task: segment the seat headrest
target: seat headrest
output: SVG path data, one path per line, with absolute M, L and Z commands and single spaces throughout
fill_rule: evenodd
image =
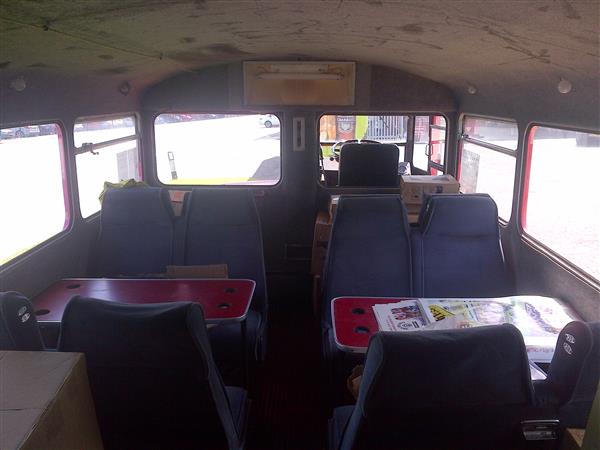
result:
M 406 211 L 400 196 L 395 194 L 387 195 L 342 195 L 339 199 L 334 228 L 337 237 L 344 239 L 351 238 L 365 238 L 386 236 L 391 234 L 395 235 L 399 232 L 408 232 L 409 228 Z M 347 226 L 339 226 L 340 222 L 346 222 Z M 377 224 L 376 228 L 372 224 Z
M 20 293 L 12 291 L 7 292 L 0 292 L 0 349 L 5 350 L 34 351 L 40 351 L 44 349 L 44 346 L 33 307 L 29 299 Z
M 525 404 L 531 404 L 532 392 L 527 354 L 521 333 L 511 324 L 454 330 L 439 330 L 401 333 L 381 332 L 374 335 L 370 342 L 358 402 L 365 417 L 376 411 L 425 411 L 440 408 L 470 408 Z
M 188 207 L 189 221 L 192 223 L 206 225 L 246 225 L 255 223 L 258 219 L 256 213 L 255 205 L 253 196 L 248 189 L 231 188 L 213 189 L 201 188 L 203 189 L 194 189 L 191 193 Z
M 593 342 L 593 336 L 590 327 L 585 322 L 573 321 L 564 326 L 558 337 L 554 354 L 548 370 L 548 376 L 546 380 L 559 402 L 563 403 L 569 400 L 575 387 L 585 361 L 592 348 Z
M 103 223 L 108 223 L 112 225 L 134 225 L 136 224 L 159 223 L 171 221 L 174 215 L 169 196 L 168 191 L 162 188 L 154 187 L 134 187 L 132 188 L 112 188 L 107 190 L 103 198 L 101 215 Z
M 340 150 L 339 173 L 339 185 L 348 187 L 352 186 L 357 187 L 394 187 L 398 186 L 398 180 L 399 148 L 393 144 L 365 143 L 349 143 L 343 145 Z
M 423 235 L 439 235 L 456 237 L 491 236 L 499 236 L 498 215 L 496 203 L 488 194 L 434 194 L 429 196 L 422 212 L 420 228 Z
M 206 342 L 198 342 L 198 334 L 201 341 L 206 333 L 202 309 L 198 304 L 187 302 L 179 302 L 155 304 L 127 304 L 75 296 L 70 301 L 65 309 L 62 320 L 58 347 L 59 351 L 76 351 L 86 353 L 88 365 L 99 367 L 125 367 L 175 369 L 185 367 L 194 369 L 197 375 L 205 375 L 208 370 L 207 359 L 210 353 L 210 348 L 206 349 Z

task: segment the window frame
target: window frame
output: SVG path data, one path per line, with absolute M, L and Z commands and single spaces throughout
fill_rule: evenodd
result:
M 70 181 L 71 170 L 70 157 L 70 151 L 66 134 L 66 127 L 64 123 L 61 119 L 55 118 L 56 119 L 40 120 L 27 122 L 0 124 L 0 129 L 11 128 L 15 128 L 38 125 L 55 125 L 58 131 L 59 153 L 61 168 L 61 176 L 65 216 L 65 220 L 61 231 L 34 245 L 31 248 L 0 264 L 0 274 L 23 261 L 28 259 L 49 245 L 64 238 L 69 234 L 75 225 L 74 214 L 74 206 L 71 195 L 73 191 Z
M 510 222 L 515 220 L 515 215 L 513 212 L 516 198 L 519 202 L 519 194 L 515 190 L 515 185 L 518 173 L 518 166 L 520 149 L 518 139 L 520 135 L 519 128 L 519 123 L 517 119 L 512 119 L 508 118 L 466 113 L 462 113 L 459 117 L 458 121 L 459 125 L 459 129 L 457 141 L 457 162 L 456 179 L 460 182 L 460 178 L 462 166 L 462 155 L 465 142 L 507 155 L 515 158 L 515 169 L 512 182 L 513 190 L 511 205 L 511 214 L 508 221 L 498 216 L 498 221 L 503 228 L 506 228 Z M 517 128 L 517 148 L 513 150 L 470 137 L 464 133 L 465 118 L 472 118 L 497 121 L 514 124 Z
M 548 258 L 573 275 L 597 289 L 600 289 L 600 279 L 598 279 L 577 265 L 530 234 L 525 230 L 527 213 L 527 209 L 529 198 L 529 186 L 533 146 L 535 135 L 532 131 L 535 127 L 540 127 L 558 129 L 568 131 L 600 135 L 600 130 L 592 130 L 557 124 L 550 124 L 542 122 L 533 121 L 528 123 L 524 136 L 524 146 L 521 182 L 519 186 L 520 191 L 519 202 L 517 209 L 518 217 L 516 224 L 517 231 L 522 241 Z
M 172 190 L 209 189 L 238 189 L 242 188 L 262 191 L 280 187 L 284 180 L 284 150 L 283 145 L 284 141 L 283 134 L 284 124 L 282 118 L 284 113 L 280 111 L 275 112 L 263 111 L 241 111 L 237 110 L 231 111 L 224 111 L 214 110 L 210 111 L 202 110 L 189 110 L 185 111 L 179 110 L 169 110 L 167 111 L 154 111 L 151 117 L 151 135 L 150 140 L 152 153 L 151 158 L 153 167 L 152 171 L 152 175 L 156 183 L 161 187 Z M 167 184 L 162 182 L 158 175 L 158 170 L 156 146 L 156 118 L 163 114 L 199 114 L 248 115 L 273 115 L 277 117 L 279 121 L 280 137 L 279 141 L 280 171 L 280 176 L 278 182 L 270 185 L 238 184 L 217 185 L 197 184 Z
M 426 111 L 422 112 L 410 111 L 358 111 L 328 110 L 318 113 L 315 122 L 316 138 L 316 142 L 320 147 L 320 121 L 323 116 L 331 115 L 378 116 L 376 115 L 389 116 L 409 116 L 408 125 L 411 132 L 407 134 L 407 139 L 405 143 L 397 144 L 393 144 L 404 148 L 404 161 L 407 158 L 409 143 L 411 148 L 410 156 L 411 170 L 413 166 L 414 144 L 414 118 L 417 116 L 439 116 L 443 117 L 446 123 L 446 137 L 444 145 L 444 158 L 443 173 L 447 174 L 448 161 L 449 137 L 450 120 L 447 114 L 439 111 Z M 319 154 L 320 150 L 317 146 L 316 152 L 317 158 L 317 163 L 316 167 L 317 175 L 316 180 L 317 186 L 332 193 L 348 193 L 360 191 L 387 192 L 398 192 L 399 187 L 350 187 L 328 186 L 320 180 L 320 175 Z
M 142 133 L 139 114 L 135 112 L 124 112 L 120 113 L 115 113 L 91 116 L 86 116 L 76 117 L 73 122 L 73 145 L 74 183 L 77 196 L 77 208 L 80 218 L 86 223 L 92 221 L 100 215 L 101 209 L 84 218 L 81 209 L 81 205 L 79 189 L 79 178 L 77 172 L 77 155 L 83 154 L 133 140 L 136 140 L 138 163 L 141 181 L 145 181 L 145 177 L 144 162 L 142 148 Z M 82 146 L 78 148 L 75 144 L 75 125 L 82 122 L 95 122 L 99 121 L 121 119 L 130 117 L 134 118 L 135 134 L 97 143 L 93 143 L 85 148 Z

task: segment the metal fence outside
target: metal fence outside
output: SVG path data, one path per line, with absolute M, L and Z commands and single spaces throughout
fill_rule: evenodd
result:
M 407 116 L 368 116 L 368 127 L 364 138 L 378 141 L 405 142 L 407 135 Z

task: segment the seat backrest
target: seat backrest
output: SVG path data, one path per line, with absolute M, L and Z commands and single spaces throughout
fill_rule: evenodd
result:
M 100 276 L 139 276 L 165 273 L 167 265 L 172 264 L 173 252 L 173 212 L 168 193 L 165 189 L 153 187 L 137 187 L 133 188 L 118 188 L 106 190 L 102 203 L 100 236 L 97 244 L 98 254 L 98 271 Z
M 397 448 L 399 442 L 403 448 L 490 448 L 482 443 L 497 443 L 520 440 L 520 422 L 532 404 L 532 392 L 527 355 L 521 332 L 511 324 L 468 329 L 394 333 L 378 333 L 371 338 L 357 402 L 344 435 L 341 448 L 372 448 L 368 442 L 379 442 L 382 448 Z
M 171 448 L 175 442 L 185 448 L 227 448 L 238 448 L 239 440 L 223 385 L 212 358 L 202 311 L 199 305 L 187 302 L 135 305 L 104 301 L 76 296 L 69 303 L 64 312 L 58 350 L 85 353 L 90 384 L 105 448 Z
M 497 207 L 492 198 L 486 194 L 434 194 L 429 197 L 420 216 L 421 220 L 419 230 L 415 230 L 411 236 L 415 296 L 422 297 L 497 297 L 515 294 L 512 279 L 506 266 L 500 240 Z
M 43 342 L 33 307 L 28 298 L 17 292 L 0 292 L 0 350 L 37 351 L 44 350 Z
M 265 320 L 267 312 L 267 300 L 266 281 L 260 220 L 252 194 L 248 189 L 194 189 L 190 194 L 187 206 L 187 219 L 185 249 L 185 265 L 227 264 L 229 277 L 234 278 L 245 278 L 254 280 L 256 284 L 251 308 L 259 311 Z
M 593 343 L 592 347 L 585 360 L 574 390 L 571 395 L 570 400 L 560 409 L 559 414 L 560 420 L 566 427 L 581 428 L 585 428 L 587 423 L 588 418 L 600 380 L 600 322 L 587 323 L 591 331 Z
M 348 187 L 394 187 L 398 185 L 399 178 L 398 176 L 399 150 L 397 146 L 392 144 L 364 143 L 349 143 L 343 145 L 340 150 L 339 171 L 339 186 Z
M 592 347 L 593 339 L 590 328 L 585 322 L 574 321 L 567 324 L 561 331 L 558 337 L 553 357 L 547 372 L 547 379 L 534 382 L 536 394 L 536 400 L 543 405 L 549 404 L 562 405 L 570 399 L 575 387 L 586 359 Z
M 331 322 L 330 303 L 333 298 L 341 296 L 412 296 L 411 264 L 409 230 L 406 211 L 399 195 L 361 195 L 340 197 L 333 225 L 327 253 L 323 279 L 323 298 L 322 315 L 327 324 Z

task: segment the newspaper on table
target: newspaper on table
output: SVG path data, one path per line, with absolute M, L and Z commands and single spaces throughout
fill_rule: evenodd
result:
M 476 299 L 418 299 L 422 314 L 428 324 L 424 329 L 457 328 L 508 323 L 512 324 L 520 330 L 524 339 L 529 359 L 535 362 L 547 363 L 551 361 L 559 333 L 566 324 L 573 320 L 577 320 L 576 316 L 555 299 L 541 296 L 514 296 L 498 298 Z
M 412 331 L 424 328 L 426 323 L 422 315 L 422 312 L 417 300 L 406 300 L 396 303 L 381 304 L 373 305 L 373 310 L 379 326 L 379 331 Z
M 405 300 L 395 303 L 372 305 L 380 331 L 407 331 L 441 329 L 455 329 L 509 323 L 517 327 L 522 332 L 529 359 L 534 362 L 547 363 L 551 361 L 560 331 L 570 321 L 578 319 L 575 314 L 555 299 L 541 296 L 514 296 L 498 298 L 476 298 L 462 299 L 438 298 Z

